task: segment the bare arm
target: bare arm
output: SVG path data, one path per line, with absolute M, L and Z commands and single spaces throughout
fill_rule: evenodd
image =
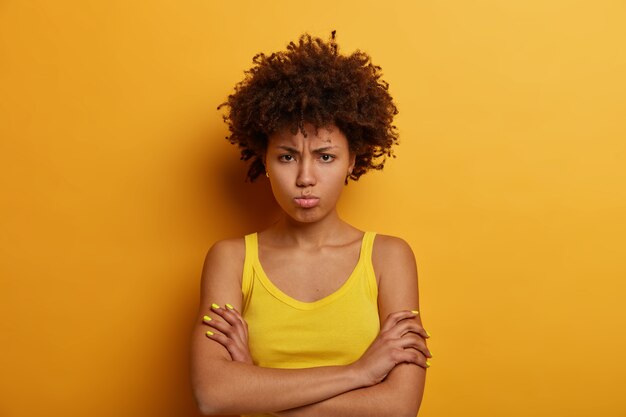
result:
M 298 408 L 277 413 L 280 417 L 310 417 L 314 416 L 345 417 L 416 416 L 420 406 L 425 384 L 425 368 L 414 364 L 402 363 L 396 366 L 380 384 L 353 390 L 324 401 Z M 373 258 L 375 270 L 380 277 L 379 290 L 379 313 L 381 320 L 393 311 L 401 309 L 419 309 L 417 274 L 417 269 L 413 253 L 409 246 L 402 240 L 385 236 L 377 236 Z M 421 363 L 425 364 L 427 358 L 420 352 Z M 421 327 L 421 320 L 419 315 L 415 318 Z
M 228 350 L 215 340 L 206 336 L 206 327 L 202 323 L 202 318 L 214 303 L 221 305 L 229 303 L 237 310 L 241 310 L 242 298 L 240 279 L 245 251 L 243 240 L 218 242 L 207 254 L 202 275 L 202 292 L 199 314 L 193 331 L 191 359 L 192 369 L 192 384 L 196 400 L 201 411 L 208 415 L 223 414 L 264 413 L 295 408 L 319 402 L 339 394 L 377 383 L 372 377 L 372 370 L 380 372 L 381 365 L 387 366 L 382 375 L 386 375 L 395 365 L 390 354 L 393 340 L 388 342 L 368 360 L 345 366 L 332 366 L 290 370 L 264 368 L 232 360 Z

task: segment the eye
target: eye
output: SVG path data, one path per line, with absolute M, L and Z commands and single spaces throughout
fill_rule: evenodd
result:
M 320 157 L 320 159 L 324 162 L 330 162 L 334 160 L 335 158 L 335 156 L 334 155 L 326 154 L 322 154 Z
M 289 154 L 279 155 L 279 161 L 284 162 L 290 162 L 294 160 L 293 155 Z

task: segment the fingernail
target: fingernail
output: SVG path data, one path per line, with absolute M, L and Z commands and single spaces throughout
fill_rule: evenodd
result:
M 234 308 L 231 304 L 227 303 L 226 306 L 228 309 L 233 310 Z
M 430 362 L 428 361 L 426 361 L 426 364 L 427 368 L 431 366 Z
M 431 335 L 426 329 L 425 331 L 428 337 L 431 337 Z
M 220 307 L 220 306 L 214 303 L 212 304 L 212 308 L 217 309 L 221 308 Z
M 210 317 L 206 315 L 202 317 L 204 318 L 203 319 L 206 321 L 210 321 L 212 320 L 211 317 Z
M 420 314 L 419 313 L 419 311 L 417 310 L 412 310 L 411 312 L 416 315 Z
M 206 334 L 208 336 L 212 336 L 214 333 L 211 331 L 207 331 Z

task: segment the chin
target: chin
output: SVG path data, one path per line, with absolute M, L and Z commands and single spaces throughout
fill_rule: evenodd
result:
M 303 210 L 298 210 L 295 212 L 286 212 L 288 216 L 294 221 L 301 223 L 313 223 L 323 219 L 327 215 L 316 208 L 311 209 Z
M 292 220 L 301 223 L 314 223 L 322 219 L 323 218 L 322 216 L 312 215 L 300 215 L 298 216 L 290 216 Z

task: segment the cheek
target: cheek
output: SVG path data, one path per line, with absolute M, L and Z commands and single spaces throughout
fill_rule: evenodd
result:
M 334 194 L 339 195 L 342 193 L 345 185 L 345 178 L 343 177 L 341 177 L 340 181 L 337 181 L 333 186 L 333 188 Z
M 292 190 L 287 186 L 287 182 L 285 178 L 281 178 L 281 176 L 275 173 L 276 174 L 271 174 L 269 179 L 271 188 L 274 198 L 278 201 L 283 201 L 291 198 Z
M 345 184 L 345 179 L 347 174 L 347 170 L 340 169 L 333 173 L 331 181 L 328 182 L 327 189 L 330 192 L 334 195 L 339 195 L 343 191 Z

